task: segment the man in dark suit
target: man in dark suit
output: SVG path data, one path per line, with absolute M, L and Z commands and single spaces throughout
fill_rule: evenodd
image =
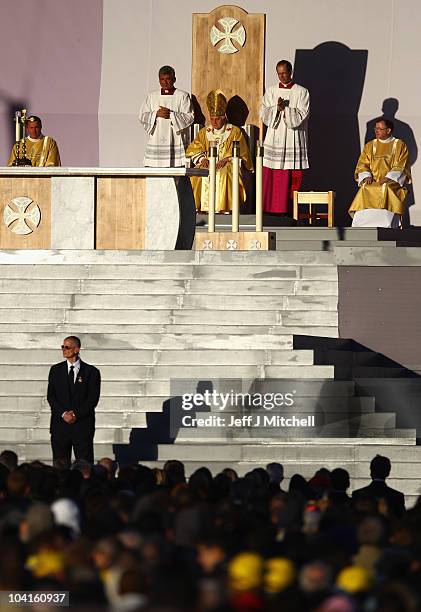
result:
M 389 458 L 377 455 L 371 460 L 370 468 L 372 483 L 369 485 L 353 492 L 352 497 L 354 504 L 361 500 L 374 500 L 377 502 L 384 498 L 389 510 L 396 518 L 400 518 L 405 513 L 405 503 L 404 494 L 388 486 L 385 481 L 390 474 L 391 464 Z
M 65 468 L 70 466 L 72 446 L 77 461 L 84 460 L 90 463 L 94 462 L 93 443 L 95 428 L 95 408 L 99 401 L 101 380 L 99 369 L 82 361 L 79 356 L 81 345 L 80 339 L 75 336 L 70 336 L 64 339 L 62 347 L 64 361 L 52 366 L 49 374 L 47 398 L 51 409 L 50 431 L 54 466 Z

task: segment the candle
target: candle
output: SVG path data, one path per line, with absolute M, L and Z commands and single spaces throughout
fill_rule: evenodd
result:
M 15 114 L 15 140 L 17 143 L 20 139 L 20 111 L 16 111 Z

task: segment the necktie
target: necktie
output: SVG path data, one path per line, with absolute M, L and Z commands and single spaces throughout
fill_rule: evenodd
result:
M 74 365 L 70 366 L 69 372 L 68 377 L 69 375 L 69 382 L 71 386 L 71 389 L 73 389 L 74 385 Z

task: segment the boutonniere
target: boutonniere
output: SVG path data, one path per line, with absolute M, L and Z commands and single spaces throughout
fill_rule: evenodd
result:
M 83 383 L 83 380 L 81 376 L 80 375 L 77 379 L 78 384 L 79 383 Z
M 231 127 L 227 127 L 226 130 L 226 131 L 230 131 L 233 129 Z

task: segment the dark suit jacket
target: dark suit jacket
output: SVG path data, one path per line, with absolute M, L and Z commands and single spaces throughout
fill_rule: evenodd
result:
M 72 394 L 68 376 L 67 361 L 61 362 L 51 367 L 49 375 L 47 397 L 51 410 L 50 433 L 58 434 L 62 431 L 68 431 L 68 428 L 72 428 L 72 436 L 94 435 L 95 425 L 95 408 L 99 401 L 101 380 L 99 369 L 80 360 L 80 367 Z M 76 416 L 76 422 L 70 425 L 65 422 L 62 417 L 63 413 L 72 409 Z
M 398 519 L 405 511 L 405 501 L 404 494 L 388 486 L 385 481 L 375 480 L 369 485 L 353 492 L 352 497 L 353 500 L 364 498 L 370 498 L 378 500 L 384 498 L 392 512 L 393 512 Z

